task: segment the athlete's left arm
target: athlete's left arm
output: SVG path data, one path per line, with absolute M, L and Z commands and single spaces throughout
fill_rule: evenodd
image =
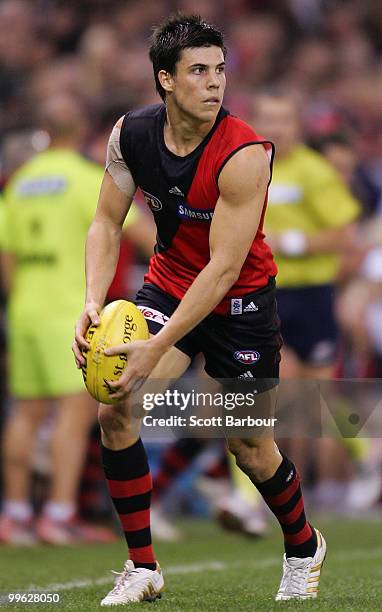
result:
M 132 389 L 135 380 L 147 378 L 162 355 L 166 351 L 195 327 L 218 305 L 237 279 L 257 232 L 263 208 L 266 191 L 270 176 L 269 159 L 263 147 L 258 145 L 251 145 L 240 150 L 226 163 L 219 177 L 220 196 L 216 205 L 210 230 L 210 261 L 194 280 L 177 308 L 166 324 L 158 334 L 147 341 L 139 341 L 107 350 L 106 354 L 117 354 L 121 352 L 128 352 L 129 356 L 127 369 L 118 382 L 111 385 L 119 389 L 115 397 L 122 396 Z

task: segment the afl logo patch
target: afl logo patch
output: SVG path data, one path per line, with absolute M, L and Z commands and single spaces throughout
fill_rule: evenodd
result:
M 151 194 L 143 190 L 141 190 L 148 205 L 152 211 L 157 211 L 162 210 L 163 206 L 161 202 L 158 198 Z
M 239 350 L 234 353 L 234 358 L 241 363 L 246 364 L 253 364 L 259 361 L 260 357 L 260 353 L 258 351 L 252 350 Z

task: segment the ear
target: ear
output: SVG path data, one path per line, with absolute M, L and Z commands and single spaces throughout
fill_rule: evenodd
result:
M 164 90 L 168 93 L 172 92 L 174 84 L 173 77 L 170 73 L 164 70 L 160 70 L 158 73 L 158 78 L 161 85 Z

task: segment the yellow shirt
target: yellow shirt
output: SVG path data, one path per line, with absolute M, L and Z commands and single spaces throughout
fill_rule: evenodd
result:
M 85 292 L 84 256 L 86 235 L 95 212 L 104 171 L 101 167 L 87 160 L 76 152 L 64 149 L 51 149 L 37 155 L 25 164 L 13 175 L 4 192 L 5 218 L 3 248 L 15 255 L 16 263 L 9 305 L 9 315 L 12 321 L 26 323 L 38 319 L 40 324 L 50 317 L 74 321 L 82 309 Z M 135 221 L 137 214 L 136 210 L 130 210 L 127 223 Z
M 303 145 L 297 145 L 287 157 L 278 159 L 276 154 L 271 185 L 269 189 L 268 209 L 265 219 L 265 233 L 280 234 L 288 230 L 299 230 L 309 235 L 331 228 L 340 227 L 353 221 L 359 214 L 359 206 L 335 169 L 319 154 Z M 293 257 L 275 256 L 278 269 L 277 283 L 279 287 L 294 287 L 326 284 L 334 282 L 338 269 L 339 257 L 333 253 L 320 253 Z
M 0 251 L 3 251 L 6 243 L 6 238 L 5 221 L 6 223 L 5 215 L 6 215 L 5 211 L 5 207 L 3 198 L 0 194 Z

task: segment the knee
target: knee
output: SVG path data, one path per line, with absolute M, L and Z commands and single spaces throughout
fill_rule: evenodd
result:
M 124 416 L 117 410 L 115 406 L 110 405 L 110 406 L 101 405 L 99 409 L 98 416 L 98 421 L 101 428 L 105 433 L 117 433 L 126 430 L 126 420 Z
M 228 447 L 231 453 L 234 455 L 237 465 L 243 472 L 252 476 L 263 471 L 267 460 L 266 455 L 261 445 L 249 440 L 233 440 L 228 442 Z
M 104 437 L 110 442 L 114 442 L 124 444 L 129 440 L 139 438 L 139 427 L 140 421 L 133 418 L 118 405 L 105 405 L 101 404 L 98 413 L 98 421 Z

